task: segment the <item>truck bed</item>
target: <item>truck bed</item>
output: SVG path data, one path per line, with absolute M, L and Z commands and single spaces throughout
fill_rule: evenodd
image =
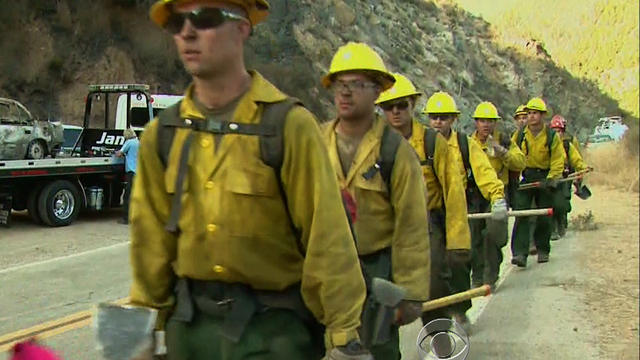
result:
M 112 173 L 124 172 L 124 159 L 112 157 L 71 157 L 69 158 L 56 158 L 36 160 L 14 160 L 4 161 L 0 160 L 0 180 L 7 179 L 27 178 L 36 177 L 60 175 L 74 175 L 89 174 Z

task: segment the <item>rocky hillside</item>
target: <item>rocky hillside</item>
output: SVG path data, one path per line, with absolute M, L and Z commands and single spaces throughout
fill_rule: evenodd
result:
M 623 112 L 616 101 L 601 92 L 593 81 L 574 78 L 570 73 L 554 64 L 546 53 L 535 47 L 509 48 L 500 46 L 488 23 L 453 5 L 423 0 L 270 0 L 274 11 L 267 22 L 258 26 L 250 42 L 246 61 L 290 94 L 299 97 L 323 120 L 333 116 L 330 96 L 320 85 L 319 78 L 326 72 L 335 49 L 350 40 L 367 42 L 378 50 L 391 70 L 406 73 L 427 96 L 438 90 L 446 90 L 454 95 L 463 113 L 461 127 L 471 125 L 470 113 L 480 101 L 489 100 L 497 105 L 503 117 L 510 120 L 513 109 L 533 95 L 545 97 L 554 113 L 559 112 L 569 117 L 574 130 L 586 134 L 598 117 Z M 0 54 L 0 96 L 17 98 L 41 117 L 58 117 L 69 123 L 80 122 L 87 83 L 142 82 L 152 85 L 154 92 L 180 93 L 188 81 L 173 50 L 172 38 L 155 28 L 146 17 L 149 1 L 135 0 L 97 0 L 89 2 L 77 0 L 40 1 L 36 0 L 0 0 L 4 10 L 0 15 Z
M 640 115 L 639 104 L 639 70 L 640 66 L 639 47 L 639 16 L 640 6 L 638 0 L 565 0 L 561 1 L 551 0 L 500 0 L 488 1 L 466 0 L 453 0 L 464 8 L 481 16 L 495 26 L 505 44 L 519 46 L 531 39 L 537 39 L 543 42 L 552 59 L 575 75 L 596 81 L 601 88 L 620 102 L 621 106 L 633 114 L 636 118 Z

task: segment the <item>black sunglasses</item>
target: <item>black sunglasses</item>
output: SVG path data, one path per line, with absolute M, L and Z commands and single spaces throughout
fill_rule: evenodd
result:
M 454 114 L 429 114 L 428 116 L 430 120 L 438 120 L 447 121 L 456 117 L 455 116 Z
M 207 8 L 201 8 L 185 13 L 180 13 L 172 12 L 164 26 L 166 30 L 173 34 L 176 34 L 182 31 L 184 25 L 185 19 L 188 19 L 193 27 L 198 30 L 203 30 L 215 28 L 219 26 L 228 20 L 249 20 L 239 15 L 223 9 L 206 7 Z
M 392 111 L 395 107 L 399 110 L 405 110 L 409 107 L 409 102 L 405 100 L 401 101 L 392 103 L 386 103 L 380 104 L 380 107 L 385 111 Z

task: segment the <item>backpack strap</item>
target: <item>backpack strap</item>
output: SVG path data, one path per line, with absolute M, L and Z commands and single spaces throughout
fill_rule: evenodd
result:
M 464 167 L 467 174 L 467 179 L 472 181 L 475 186 L 475 181 L 473 177 L 473 173 L 472 169 L 470 165 L 469 156 L 469 148 L 468 137 L 465 133 L 457 132 L 457 138 L 460 150 L 462 157 Z
M 157 132 L 157 152 L 162 164 L 166 167 L 167 165 L 172 143 L 175 135 L 175 130 L 181 121 L 180 116 L 180 108 L 182 101 L 182 99 L 175 104 L 161 111 L 158 115 L 158 120 L 159 122 Z
M 434 161 L 436 141 L 438 132 L 435 130 L 430 128 L 426 128 L 425 130 L 423 142 L 424 142 L 425 161 L 421 161 L 421 165 L 426 165 L 431 167 L 434 173 L 436 172 L 434 165 Z
M 571 140 L 572 139 L 568 138 L 567 139 L 563 139 L 563 145 L 566 157 L 565 169 L 565 173 L 568 174 L 572 172 L 573 172 L 573 168 L 571 166 L 570 153 Z
M 289 222 L 290 227 L 297 240 L 298 248 L 301 254 L 304 254 L 304 247 L 300 241 L 301 233 L 299 229 L 294 226 L 285 190 L 282 183 L 281 174 L 281 170 L 284 158 L 284 131 L 287 114 L 296 106 L 304 106 L 301 101 L 296 98 L 289 97 L 282 101 L 274 103 L 264 103 L 262 117 L 260 123 L 274 131 L 270 134 L 265 134 L 260 136 L 260 146 L 261 158 L 264 163 L 273 169 L 276 177 L 279 191 Z M 350 226 L 351 222 L 348 217 Z
M 526 147 L 527 149 L 526 153 L 528 153 L 528 150 L 526 141 L 525 137 L 524 128 L 519 130 L 517 138 L 516 143 L 524 153 L 525 149 Z M 524 144 L 524 148 L 523 146 Z
M 282 101 L 274 103 L 264 103 L 262 118 L 260 124 L 270 129 L 271 131 L 260 136 L 260 148 L 262 161 L 267 165 L 274 169 L 279 184 L 281 184 L 280 177 L 280 171 L 282 166 L 284 155 L 284 131 L 286 115 L 292 110 L 294 106 L 304 106 L 299 99 L 289 97 Z
M 549 154 L 549 157 L 551 157 L 552 151 L 552 145 L 553 139 L 556 134 L 556 132 L 552 129 L 548 127 L 546 127 L 547 131 L 547 146 Z
M 391 177 L 398 148 L 402 140 L 402 136 L 391 128 L 387 123 L 385 125 L 381 139 L 380 152 L 379 158 L 376 163 L 369 168 L 362 176 L 367 180 L 372 179 L 375 175 L 375 173 L 379 171 L 387 187 L 389 194 L 391 194 Z

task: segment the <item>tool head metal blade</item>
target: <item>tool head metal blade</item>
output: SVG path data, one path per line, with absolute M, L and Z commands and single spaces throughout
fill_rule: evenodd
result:
M 94 327 L 98 344 L 98 349 L 107 360 L 128 360 L 140 354 L 152 346 L 152 340 L 157 314 L 156 310 L 148 308 L 101 303 L 98 306 L 96 314 L 94 318 Z
M 395 284 L 390 281 L 380 278 L 372 278 L 372 287 L 371 291 L 378 302 L 384 306 L 393 307 L 397 306 L 406 294 L 406 290 L 402 287 Z

